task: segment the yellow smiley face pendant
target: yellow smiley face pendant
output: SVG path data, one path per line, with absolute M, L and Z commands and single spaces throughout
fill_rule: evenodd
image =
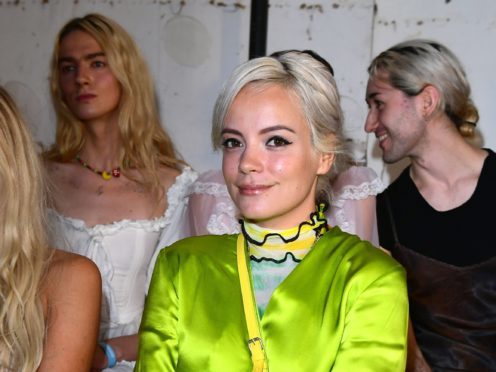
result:
M 106 171 L 103 171 L 102 174 L 101 173 L 103 179 L 107 181 L 111 179 L 112 178 L 112 174 Z

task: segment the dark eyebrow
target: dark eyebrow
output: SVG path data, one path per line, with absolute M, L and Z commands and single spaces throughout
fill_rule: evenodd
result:
M 237 135 L 241 136 L 241 132 L 238 131 L 234 129 L 227 128 L 223 128 L 221 132 L 221 134 L 226 134 L 228 133 Z
M 293 129 L 283 125 L 277 125 L 269 127 L 268 127 L 261 130 L 260 134 L 270 133 L 269 132 L 281 130 L 286 130 L 288 131 L 296 134 L 296 133 Z M 221 133 L 222 134 L 230 133 L 233 134 L 237 135 L 242 136 L 241 132 L 237 130 L 229 128 L 224 128 Z
M 374 98 L 381 93 L 377 92 L 373 92 L 371 93 L 367 96 L 365 100 L 367 101 Z
M 83 57 L 84 60 L 91 60 L 100 57 L 105 57 L 105 53 L 103 52 L 94 52 L 96 53 L 91 53 L 84 56 Z M 72 57 L 60 57 L 58 62 L 60 63 L 65 62 L 74 62 L 76 59 Z
M 293 133 L 296 133 L 293 129 L 283 125 L 277 125 L 269 127 L 268 127 L 261 130 L 260 133 L 264 134 L 270 132 L 280 130 L 286 130 Z

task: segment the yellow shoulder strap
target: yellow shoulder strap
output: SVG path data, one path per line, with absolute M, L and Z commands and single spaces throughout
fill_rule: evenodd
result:
M 253 365 L 253 372 L 268 372 L 268 366 L 259 327 L 257 309 L 254 301 L 252 289 L 248 271 L 246 255 L 246 248 L 243 234 L 239 234 L 237 241 L 237 263 L 240 281 L 244 311 L 249 337 L 248 344 L 251 354 Z

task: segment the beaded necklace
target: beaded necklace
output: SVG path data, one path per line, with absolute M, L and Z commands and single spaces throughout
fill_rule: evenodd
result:
M 119 178 L 121 173 L 120 171 L 120 167 L 118 166 L 114 168 L 110 171 L 104 171 L 106 170 L 101 171 L 91 166 L 83 160 L 81 159 L 80 155 L 76 155 L 75 159 L 77 160 L 79 164 L 91 171 L 101 176 L 104 180 L 108 181 L 109 180 L 113 177 L 115 178 Z

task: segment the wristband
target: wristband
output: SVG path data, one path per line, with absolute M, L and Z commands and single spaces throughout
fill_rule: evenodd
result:
M 98 343 L 103 350 L 107 358 L 108 362 L 107 368 L 111 368 L 115 366 L 117 364 L 117 360 L 115 352 L 111 345 L 102 341 L 102 342 Z

